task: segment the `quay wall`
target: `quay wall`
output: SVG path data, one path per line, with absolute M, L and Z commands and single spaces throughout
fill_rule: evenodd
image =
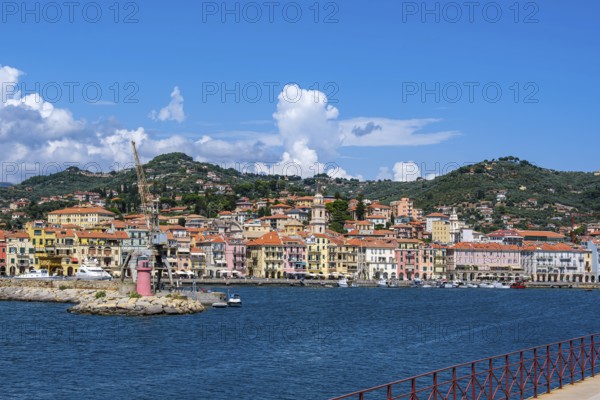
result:
M 13 279 L 0 279 L 0 287 L 20 287 L 56 289 L 62 288 L 63 289 L 97 290 L 108 291 L 117 291 L 121 286 L 120 280 L 102 281 L 69 280 L 45 280 L 23 279 Z

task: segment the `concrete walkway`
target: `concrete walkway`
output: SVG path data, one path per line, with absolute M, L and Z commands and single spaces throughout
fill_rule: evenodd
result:
M 563 389 L 557 389 L 548 394 L 538 396 L 538 399 L 547 400 L 600 400 L 600 375 L 592 378 L 587 378 L 583 381 L 570 385 L 563 386 Z

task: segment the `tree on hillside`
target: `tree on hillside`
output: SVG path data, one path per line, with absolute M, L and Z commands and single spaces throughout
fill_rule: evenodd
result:
M 334 231 L 341 233 L 345 233 L 344 226 L 344 222 L 351 219 L 351 216 L 348 210 L 348 202 L 345 200 L 339 199 L 326 204 L 326 208 L 330 215 L 329 228 Z
M 359 194 L 357 198 L 358 202 L 356 208 L 356 212 L 357 220 L 364 220 L 365 216 L 366 209 L 364 203 L 364 198 L 363 193 Z

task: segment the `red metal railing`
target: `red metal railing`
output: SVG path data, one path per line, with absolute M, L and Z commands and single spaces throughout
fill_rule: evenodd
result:
M 465 400 L 528 399 L 596 375 L 600 356 L 600 333 L 578 338 L 527 349 L 515 352 L 457 365 L 341 396 L 331 400 L 352 399 L 366 400 L 370 399 L 449 400 Z

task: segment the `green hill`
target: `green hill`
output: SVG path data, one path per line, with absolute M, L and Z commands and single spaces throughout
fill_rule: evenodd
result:
M 327 195 L 338 194 L 349 199 L 361 193 L 368 199 L 376 199 L 385 203 L 404 197 L 413 198 L 416 207 L 421 208 L 427 213 L 444 206 L 457 207 L 464 218 L 477 227 L 486 230 L 501 226 L 503 217 L 519 220 L 523 228 L 531 224 L 539 227 L 568 225 L 571 221 L 564 213 L 571 207 L 579 214 L 592 214 L 600 211 L 600 176 L 582 172 L 562 172 L 541 168 L 518 158 L 506 157 L 463 167 L 432 180 L 418 180 L 413 182 L 371 181 L 362 182 L 320 175 L 314 178 L 308 178 L 243 174 L 233 169 L 224 169 L 216 165 L 196 162 L 184 153 L 171 153 L 158 156 L 144 166 L 152 190 L 168 205 L 182 204 L 197 212 L 208 213 L 234 209 L 236 198 L 243 196 L 252 198 L 278 197 L 283 190 L 290 194 L 304 195 L 313 193 L 316 187 L 316 178 Z M 36 202 L 42 197 L 68 194 L 77 191 L 93 191 L 105 194 L 116 192 L 118 197 L 110 206 L 121 212 L 135 211 L 139 202 L 137 195 L 136 176 L 133 169 L 103 174 L 96 174 L 73 167 L 55 174 L 33 177 L 11 187 L 0 187 L 0 200 L 4 206 L 13 199 L 26 198 Z M 482 224 L 483 217 L 478 207 L 486 204 L 494 207 L 493 222 Z M 496 205 L 498 193 L 506 193 L 506 200 Z M 595 221 L 595 215 L 577 219 Z

